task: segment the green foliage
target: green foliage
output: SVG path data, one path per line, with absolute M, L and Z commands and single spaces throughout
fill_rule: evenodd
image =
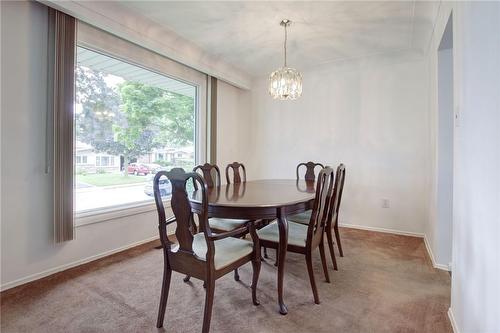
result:
M 82 106 L 81 111 L 76 113 L 76 130 L 78 140 L 92 145 L 97 152 L 105 152 L 109 154 L 124 156 L 125 166 L 132 159 L 148 153 L 155 147 L 175 147 L 193 144 L 195 119 L 193 98 L 171 92 L 155 87 L 136 82 L 125 82 L 115 87 L 107 85 L 104 74 L 79 65 L 76 70 L 77 103 Z
M 76 113 L 76 133 L 79 140 L 95 147 L 113 141 L 113 125 L 125 122 L 122 115 L 119 111 L 120 97 L 117 90 L 110 87 L 106 84 L 103 74 L 88 68 L 81 66 L 77 66 L 76 71 L 76 102 L 82 106 L 81 111 Z M 106 151 L 105 149 L 101 150 L 98 151 Z
M 117 141 L 121 142 L 129 152 L 129 156 L 136 157 L 151 151 L 151 148 L 169 146 L 169 147 L 192 144 L 194 139 L 194 102 L 193 98 L 169 92 L 160 88 L 150 86 L 135 82 L 126 82 L 120 85 L 120 92 L 123 103 L 121 108 L 127 120 L 127 126 L 115 126 L 114 130 L 117 135 Z

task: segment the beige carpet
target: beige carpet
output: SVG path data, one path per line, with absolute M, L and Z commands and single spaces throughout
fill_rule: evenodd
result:
M 217 281 L 211 328 L 213 332 L 452 332 L 447 316 L 450 299 L 450 274 L 432 268 L 422 239 L 342 228 L 341 233 L 345 254 L 345 258 L 339 258 L 339 271 L 334 272 L 330 261 L 332 284 L 325 283 L 318 252 L 315 258 L 315 270 L 321 304 L 314 305 L 303 256 L 288 253 L 287 258 L 285 284 L 285 298 L 290 313 L 286 316 L 278 315 L 276 300 L 276 270 L 271 259 L 263 264 L 258 287 L 259 306 L 252 306 L 249 284 L 251 280 L 251 265 L 246 265 L 240 270 L 241 282 L 235 282 L 230 274 Z M 1 293 L 1 329 L 2 333 L 15 332 L 200 332 L 205 292 L 201 281 L 194 280 L 190 283 L 183 283 L 181 274 L 173 273 L 164 329 L 156 330 L 155 325 L 162 273 L 162 252 L 151 248 L 157 243 L 150 243 L 95 262 Z

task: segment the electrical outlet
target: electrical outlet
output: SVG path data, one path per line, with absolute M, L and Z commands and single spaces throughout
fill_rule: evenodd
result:
M 388 208 L 390 207 L 390 203 L 389 199 L 384 199 L 386 198 L 382 199 L 382 208 Z

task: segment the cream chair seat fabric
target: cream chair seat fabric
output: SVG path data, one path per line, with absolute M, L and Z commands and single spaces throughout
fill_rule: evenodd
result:
M 214 241 L 215 250 L 214 261 L 214 265 L 217 270 L 221 269 L 249 254 L 253 252 L 253 243 L 242 239 L 231 237 L 230 237 Z M 201 259 L 205 260 L 206 258 L 207 247 L 205 237 L 203 232 L 194 235 L 192 247 L 196 255 Z
M 308 225 L 311 217 L 312 211 L 310 210 L 304 212 L 292 215 L 287 217 L 288 221 L 291 221 L 299 223 Z
M 214 218 L 213 218 L 209 218 L 209 227 L 224 231 L 230 231 L 243 226 L 250 220 L 236 219 Z
M 289 221 L 288 226 L 288 244 L 301 247 L 305 247 L 306 245 L 307 233 L 308 225 L 306 225 Z M 279 241 L 279 232 L 278 223 L 275 221 L 257 231 L 257 233 L 260 239 L 261 239 L 278 243 Z

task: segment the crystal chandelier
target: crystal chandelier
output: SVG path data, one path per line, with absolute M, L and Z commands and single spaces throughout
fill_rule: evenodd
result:
M 302 77 L 299 71 L 293 68 L 287 67 L 287 28 L 291 23 L 289 19 L 285 19 L 280 22 L 280 25 L 284 27 L 285 32 L 284 47 L 284 66 L 271 73 L 269 77 L 269 93 L 274 99 L 287 100 L 294 100 L 300 97 L 302 93 Z

